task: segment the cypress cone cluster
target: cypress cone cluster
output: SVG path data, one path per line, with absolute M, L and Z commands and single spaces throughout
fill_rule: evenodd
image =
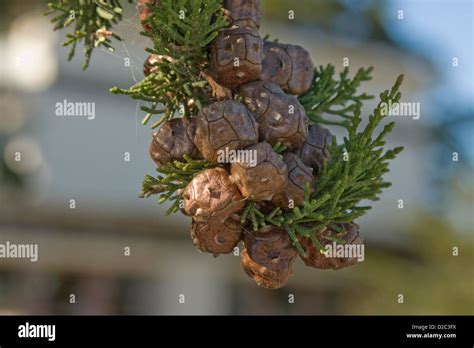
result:
M 261 18 L 259 1 L 239 0 L 225 0 L 224 5 L 229 25 L 220 31 L 209 47 L 210 71 L 214 88 L 229 89 L 228 97 L 203 107 L 195 117 L 185 117 L 165 122 L 153 136 L 149 154 L 159 168 L 187 158 L 206 160 L 215 163 L 215 167 L 206 169 L 196 175 L 181 191 L 183 202 L 182 212 L 192 217 L 191 237 L 197 249 L 216 255 L 230 253 L 242 240 L 245 248 L 241 253 L 241 263 L 244 271 L 260 285 L 274 290 L 285 285 L 292 273 L 292 266 L 298 253 L 286 230 L 272 225 L 254 231 L 239 216 L 249 199 L 265 212 L 277 208 L 287 211 L 303 203 L 305 184 L 315 188 L 325 162 L 329 157 L 328 146 L 333 138 L 328 130 L 318 125 L 309 125 L 309 120 L 297 96 L 304 93 L 310 88 L 313 77 L 314 66 L 308 52 L 300 46 L 263 41 L 258 32 Z M 323 228 L 317 234 L 317 242 L 305 237 L 299 240 L 306 252 L 301 257 L 307 266 L 324 269 L 328 268 L 339 269 L 354 264 L 356 259 L 326 258 L 316 245 L 323 246 L 336 237 L 350 244 L 362 243 L 357 224 L 338 224 L 338 232 Z M 149 75 L 160 61 L 168 58 L 152 54 L 144 64 L 144 74 Z M 232 152 L 243 154 L 238 160 L 230 160 L 221 156 Z M 149 7 L 138 7 L 143 22 L 149 14 Z M 139 3 L 153 2 L 156 6 L 160 1 L 144 0 Z
M 150 125 L 154 130 L 149 152 L 157 167 L 157 175 L 145 175 L 140 197 L 158 196 L 158 203 L 171 202 L 166 214 L 179 211 L 192 218 L 191 237 L 197 249 L 215 255 L 231 253 L 241 241 L 245 247 L 240 254 L 243 270 L 261 286 L 272 289 L 282 287 L 292 274 L 292 266 L 298 254 L 307 266 L 323 269 L 340 269 L 357 263 L 353 251 L 361 251 L 362 238 L 354 221 L 368 212 L 372 207 L 361 202 L 378 200 L 382 191 L 392 184 L 383 179 L 389 169 L 389 164 L 404 148 L 400 146 L 385 150 L 386 138 L 396 124 L 392 120 L 376 131 L 387 114 L 386 105 L 398 104 L 403 75 L 399 76 L 392 88 L 379 94 L 379 102 L 360 131 L 362 103 L 374 97 L 358 91 L 360 84 L 371 79 L 372 68 L 360 68 L 351 79 L 347 67 L 337 74 L 333 65 L 315 67 L 308 52 L 300 46 L 262 40 L 259 33 L 261 17 L 259 0 L 153 0 L 75 1 L 53 0 L 47 4 L 55 30 L 74 27 L 62 44 L 70 47 L 68 59 L 73 58 L 78 43 L 84 44 L 84 70 L 88 67 L 93 50 L 101 46 L 113 51 L 112 40 L 123 40 L 113 29 L 123 17 L 122 2 L 135 3 L 143 29 L 140 34 L 149 38 L 152 45 L 145 50 L 149 55 L 143 66 L 144 78 L 127 89 L 112 87 L 110 93 L 126 95 L 141 102 L 140 110 L 146 113 L 142 121 L 145 126 L 155 115 L 160 117 Z M 343 143 L 337 144 L 330 132 L 320 125 L 339 126 L 347 130 Z

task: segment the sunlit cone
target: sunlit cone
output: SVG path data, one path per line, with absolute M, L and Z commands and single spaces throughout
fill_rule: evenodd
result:
M 226 254 L 232 252 L 242 238 L 243 233 L 243 228 L 239 216 L 233 215 L 225 220 L 223 224 L 218 218 L 217 220 L 211 219 L 204 222 L 197 222 L 193 220 L 191 232 L 191 237 L 196 247 L 201 251 L 211 253 L 215 255 L 222 254 Z
M 257 263 L 271 270 L 276 271 L 290 267 L 296 256 L 297 252 L 292 243 L 287 233 L 284 229 L 274 226 L 269 225 L 256 231 L 246 231 L 243 238 L 245 246 L 250 257 Z
M 247 250 L 244 249 L 241 253 L 241 265 L 246 274 L 255 281 L 258 285 L 268 289 L 277 289 L 283 287 L 287 283 L 289 279 L 292 274 L 291 266 L 280 270 L 271 270 L 264 266 L 260 265 L 253 260 L 248 254 Z
M 244 103 L 255 116 L 260 125 L 259 131 L 260 139 L 268 142 L 272 145 L 280 143 L 287 147 L 288 150 L 299 148 L 303 143 L 307 137 L 309 120 L 303 108 L 295 96 L 284 93 L 279 86 L 271 82 L 256 81 L 244 85 L 239 89 L 239 93 L 243 98 Z
M 228 218 L 243 208 L 246 203 L 236 185 L 230 180 L 228 171 L 222 168 L 218 167 L 205 170 L 196 175 L 186 187 L 183 192 L 184 208 L 187 214 L 191 215 L 198 222 L 205 222 L 211 219 L 217 222 L 223 223 Z
M 279 192 L 286 186 L 287 180 L 287 167 L 280 157 L 272 148 L 268 143 L 262 142 L 243 149 L 249 154 L 248 158 L 254 157 L 254 163 L 247 161 L 235 162 L 231 164 L 231 170 L 232 178 L 245 198 L 249 198 L 255 201 L 268 200 L 275 194 Z

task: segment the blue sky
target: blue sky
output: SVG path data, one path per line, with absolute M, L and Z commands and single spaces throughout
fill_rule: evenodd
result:
M 421 54 L 433 62 L 438 71 L 442 90 L 449 93 L 456 103 L 473 105 L 474 95 L 474 72 L 473 68 L 474 54 L 474 0 L 395 0 L 389 2 L 385 12 L 387 29 L 392 38 L 403 46 Z M 398 10 L 404 10 L 404 19 L 400 21 L 397 17 Z M 453 68 L 452 62 L 453 57 L 458 57 L 459 67 Z
M 455 110 L 464 111 L 464 116 L 467 109 L 472 117 L 470 124 L 463 123 L 460 127 L 454 128 L 455 135 L 465 147 L 466 153 L 471 162 L 474 163 L 474 128 L 472 120 L 474 119 L 474 0 L 391 0 L 385 8 L 385 18 L 386 28 L 390 36 L 403 47 L 423 56 L 432 62 L 437 73 L 435 86 L 422 97 L 427 98 L 431 107 L 435 111 L 431 120 L 441 120 L 457 116 Z M 454 68 L 452 63 L 454 56 L 458 58 L 459 65 Z M 403 21 L 397 18 L 399 10 L 403 10 Z M 455 112 L 446 112 L 446 107 Z M 437 107 L 442 104 L 445 108 Z M 441 110 L 437 114 L 436 110 Z

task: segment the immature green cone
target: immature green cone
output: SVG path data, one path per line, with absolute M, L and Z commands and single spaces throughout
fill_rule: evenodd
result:
M 293 151 L 301 160 L 306 166 L 313 168 L 313 173 L 316 177 L 322 170 L 325 162 L 331 157 L 327 147 L 332 143 L 332 135 L 327 129 L 317 125 L 311 125 L 309 129 L 307 138 L 301 146 Z
M 333 253 L 334 254 L 327 256 L 321 253 L 319 249 L 312 243 L 311 239 L 307 237 L 299 236 L 298 239 L 305 251 L 305 256 L 300 255 L 305 264 L 308 266 L 320 269 L 334 269 L 336 270 L 351 266 L 358 262 L 357 257 L 338 257 L 337 253 L 337 248 L 349 246 L 363 245 L 363 240 L 359 233 L 359 226 L 354 223 L 341 223 L 337 225 L 345 231 L 345 234 L 327 228 L 323 228 L 316 237 L 323 247 L 327 248 L 329 244 Z M 344 244 L 324 238 L 325 236 L 342 240 L 346 243 Z

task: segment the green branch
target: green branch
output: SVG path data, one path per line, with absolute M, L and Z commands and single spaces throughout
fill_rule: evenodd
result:
M 158 68 L 142 80 L 128 89 L 123 89 L 116 87 L 111 88 L 110 92 L 114 94 L 124 94 L 128 95 L 133 99 L 146 102 L 146 105 L 141 106 L 141 110 L 146 112 L 142 122 L 143 125 L 147 124 L 153 115 L 162 115 L 159 119 L 152 124 L 151 128 L 156 128 L 164 122 L 174 117 L 177 112 L 184 116 L 191 116 L 196 114 L 202 107 L 203 103 L 206 104 L 209 102 L 209 97 L 204 89 L 207 84 L 206 80 L 200 80 L 198 76 L 194 76 L 190 78 L 177 74 L 175 65 L 181 64 L 174 61 L 169 61 L 165 59 L 158 64 Z
M 196 174 L 206 169 L 215 167 L 216 164 L 203 160 L 194 160 L 185 154 L 185 162 L 175 161 L 156 169 L 160 174 L 155 177 L 148 175 L 145 176 L 142 184 L 142 190 L 140 194 L 141 198 L 149 197 L 156 194 L 159 196 L 158 203 L 161 204 L 167 201 L 172 201 L 172 206 L 166 211 L 166 216 L 179 210 L 179 206 L 181 199 L 181 192 Z
M 56 15 L 50 21 L 55 24 L 54 30 L 64 29 L 74 26 L 73 32 L 66 34 L 67 39 L 63 42 L 63 46 L 71 46 L 69 53 L 68 60 L 73 58 L 77 44 L 83 41 L 85 59 L 83 69 L 87 69 L 90 61 L 93 49 L 102 45 L 110 51 L 114 51 L 110 38 L 121 39 L 118 35 L 111 31 L 113 25 L 118 23 L 122 19 L 123 13 L 123 8 L 119 0 L 56 0 L 58 1 L 48 3 L 49 10 L 44 15 Z M 130 4 L 133 0 L 127 0 Z
M 373 96 L 362 93 L 357 95 L 357 90 L 363 82 L 371 79 L 372 67 L 366 68 L 360 68 L 352 79 L 348 78 L 349 71 L 347 67 L 339 74 L 339 80 L 334 79 L 335 67 L 329 64 L 325 67 L 315 68 L 315 72 L 311 88 L 304 94 L 299 97 L 299 100 L 305 109 L 308 116 L 314 124 L 336 125 L 348 127 L 354 111 L 361 106 L 364 100 L 373 99 Z
M 404 148 L 398 147 L 384 152 L 385 136 L 393 130 L 394 122 L 387 123 L 380 133 L 373 139 L 373 134 L 375 129 L 386 116 L 383 112 L 387 104 L 399 102 L 401 95 L 399 88 L 404 78 L 401 74 L 390 91 L 386 90 L 381 94 L 379 103 L 370 116 L 367 126 L 363 130 L 358 131 L 361 120 L 360 104 L 356 107 L 346 125 L 348 132 L 343 144 L 337 145 L 334 138 L 332 144 L 329 148 L 331 159 L 324 165 L 322 173 L 314 187 L 314 193 L 310 194 L 309 183 L 305 188 L 305 198 L 302 206 L 296 207 L 289 212 L 284 213 L 279 209 L 270 213 L 263 212 L 257 208 L 254 202 L 248 202 L 241 217 L 250 221 L 255 230 L 269 223 L 285 228 L 298 250 L 302 253 L 302 248 L 298 240 L 298 235 L 309 237 L 317 247 L 321 248 L 315 236 L 320 229 L 325 226 L 336 229 L 335 223 L 353 221 L 366 213 L 372 207 L 358 205 L 363 200 L 377 201 L 383 189 L 389 187 L 390 183 L 383 180 L 383 175 L 389 171 L 389 161 L 395 158 Z
M 276 144 L 272 146 L 273 150 L 277 153 L 280 154 L 284 152 L 285 152 L 286 148 L 287 147 L 280 142 L 277 142 Z
M 212 91 L 206 79 L 202 77 L 201 73 L 207 71 L 209 64 L 207 50 L 207 46 L 217 35 L 219 29 L 227 25 L 220 0 L 161 0 L 158 6 L 148 4 L 152 11 L 145 24 L 151 29 L 140 34 L 151 38 L 154 47 L 145 50 L 150 53 L 161 57 L 156 63 L 152 73 L 136 84 L 128 89 L 112 88 L 111 92 L 115 94 L 126 94 L 137 100 L 148 103 L 140 109 L 146 113 L 142 123 L 146 125 L 153 115 L 160 115 L 159 119 L 152 124 L 152 129 L 174 117 L 177 112 L 184 116 L 196 115 L 202 107 L 215 101 L 212 97 Z
M 158 6 L 151 4 L 147 4 L 152 10 L 152 14 L 147 18 L 146 23 L 151 29 L 147 32 L 143 32 L 142 35 L 150 37 L 154 44 L 154 49 L 150 50 L 162 55 L 166 55 L 178 59 L 185 57 L 184 60 L 193 60 L 201 64 L 207 60 L 207 46 L 218 34 L 218 30 L 224 27 L 228 24 L 224 16 L 221 0 L 161 0 Z

